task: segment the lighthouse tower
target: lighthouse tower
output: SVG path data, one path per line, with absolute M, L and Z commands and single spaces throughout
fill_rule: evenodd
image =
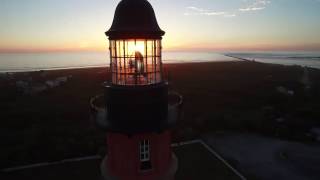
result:
M 168 92 L 168 84 L 163 75 L 161 38 L 166 33 L 161 30 L 157 22 L 154 11 L 150 3 L 146 0 L 121 0 L 116 9 L 114 19 L 111 28 L 105 33 L 109 38 L 110 61 L 111 81 L 105 84 L 105 95 L 106 105 L 104 118 L 104 122 L 107 133 L 107 155 L 103 161 L 101 167 L 102 174 L 104 179 L 125 180 L 173 180 L 178 167 L 178 161 L 171 149 L 171 136 L 170 129 L 178 119 L 179 111 L 182 102 L 182 98 L 176 93 Z

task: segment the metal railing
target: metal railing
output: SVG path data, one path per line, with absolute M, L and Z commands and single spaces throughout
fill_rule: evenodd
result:
M 99 94 L 90 99 L 90 103 L 91 119 L 96 123 L 98 127 L 104 130 L 108 128 L 107 113 L 107 109 L 105 105 L 107 103 L 103 102 L 105 101 L 104 96 L 103 94 Z M 168 94 L 168 122 L 169 125 L 173 125 L 180 119 L 181 115 L 182 108 L 183 102 L 183 98 L 179 93 L 172 91 L 171 90 Z

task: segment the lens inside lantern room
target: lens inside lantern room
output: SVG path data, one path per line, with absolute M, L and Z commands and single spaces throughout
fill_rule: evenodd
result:
M 160 83 L 162 79 L 161 64 L 161 40 L 157 39 L 132 39 L 128 40 L 110 40 L 111 62 L 111 70 L 113 74 L 112 79 L 112 84 L 123 85 L 144 85 L 151 84 Z

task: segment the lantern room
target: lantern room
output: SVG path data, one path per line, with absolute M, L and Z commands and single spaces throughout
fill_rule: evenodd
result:
M 112 75 L 112 84 L 117 85 L 135 86 L 144 85 L 148 85 L 160 83 L 163 81 L 162 72 L 162 65 L 161 52 L 162 48 L 161 44 L 161 40 L 165 32 L 161 30 L 157 22 L 155 14 L 152 7 L 148 1 L 144 0 L 122 0 L 118 5 L 116 9 L 114 19 L 111 28 L 105 33 L 109 37 L 110 63 L 110 67 Z

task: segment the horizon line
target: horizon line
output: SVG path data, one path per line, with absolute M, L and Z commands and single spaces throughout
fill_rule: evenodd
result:
M 282 51 L 282 52 L 289 51 L 297 51 L 314 52 L 319 51 L 320 53 L 320 45 L 319 47 L 315 46 L 307 46 L 308 48 L 303 47 L 299 46 L 292 46 L 290 47 L 279 47 L 275 48 L 269 47 L 240 47 L 228 48 L 224 47 L 218 48 L 219 47 L 214 48 L 206 47 L 183 47 L 165 48 L 164 47 L 163 52 L 223 52 L 250 51 L 248 52 L 253 51 L 253 52 L 260 51 L 273 51 L 277 52 Z M 73 49 L 69 48 L 65 49 L 43 48 L 44 49 L 36 48 L 6 48 L 0 49 L 0 53 L 2 54 L 9 53 L 7 54 L 14 53 L 68 53 L 95 52 L 109 52 L 109 50 L 106 46 L 106 48 L 84 49 Z

